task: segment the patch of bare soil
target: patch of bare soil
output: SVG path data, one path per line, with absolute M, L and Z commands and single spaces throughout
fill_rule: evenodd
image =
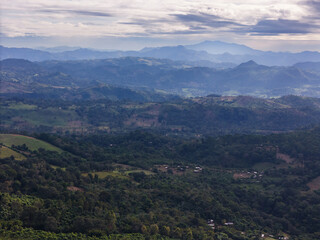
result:
M 233 176 L 234 179 L 238 179 L 249 178 L 251 177 L 251 174 L 247 173 L 234 173 Z
M 116 163 L 117 164 L 113 164 L 113 166 L 120 169 L 127 170 L 131 169 L 135 168 L 137 168 L 129 165 L 124 164 L 120 164 Z
M 312 191 L 319 190 L 320 188 L 320 176 L 316 178 L 312 180 L 312 181 L 307 184 L 307 185 L 310 189 L 310 191 Z
M 289 155 L 281 153 L 277 153 L 276 156 L 277 158 L 283 160 L 288 164 L 293 163 L 295 159 L 290 157 Z
M 142 118 L 137 115 L 133 115 L 131 118 L 124 122 L 127 126 L 144 127 L 160 126 L 159 125 L 158 119 L 157 117 L 147 118 Z
M 184 174 L 185 172 L 179 169 L 179 167 L 171 167 L 167 165 L 156 165 L 155 167 L 158 169 L 156 170 L 167 173 L 172 173 L 174 175 L 178 175 L 180 176 Z
M 156 167 L 158 171 L 165 172 L 167 172 L 168 168 L 168 165 L 157 165 L 154 167 Z
M 82 122 L 80 121 L 70 121 L 69 123 L 68 121 L 68 126 L 73 128 L 77 128 L 82 126 Z
M 70 186 L 66 188 L 68 189 L 67 190 L 74 192 L 78 191 L 83 192 L 84 190 L 80 188 L 74 186 Z

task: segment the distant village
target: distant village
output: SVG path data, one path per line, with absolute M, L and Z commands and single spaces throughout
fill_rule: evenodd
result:
M 188 166 L 183 166 L 179 165 L 175 166 L 163 165 L 157 165 L 155 166 L 157 170 L 157 171 L 161 172 L 170 173 L 168 174 L 182 175 L 182 174 L 187 172 L 189 173 L 193 172 L 194 173 L 200 173 L 203 171 L 203 167 L 199 166 L 192 166 L 194 167 Z
M 232 222 L 226 222 L 222 224 L 224 225 L 215 225 L 215 223 L 213 219 L 208 219 L 207 221 L 207 225 L 213 230 L 218 229 L 225 226 L 225 227 L 229 227 L 234 225 L 234 223 Z M 267 239 L 271 240 L 272 239 L 285 240 L 289 240 L 289 237 L 280 234 L 279 236 L 275 236 L 271 234 L 263 233 L 262 232 L 258 239 Z M 246 232 L 241 232 L 242 235 L 246 234 L 244 233 Z

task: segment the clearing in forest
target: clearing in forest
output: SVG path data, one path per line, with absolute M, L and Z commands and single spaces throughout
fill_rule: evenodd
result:
M 0 146 L 0 159 L 8 158 L 12 156 L 13 156 L 15 160 L 23 160 L 27 158 L 23 155 L 5 146 Z
M 13 145 L 17 146 L 25 144 L 31 151 L 37 150 L 40 148 L 42 148 L 49 151 L 55 151 L 61 153 L 63 152 L 63 150 L 52 145 L 48 143 L 41 140 L 36 139 L 28 136 L 13 134 L 0 134 L 0 143 L 2 143 L 4 145 L 9 147 Z
M 316 178 L 312 180 L 312 181 L 307 184 L 307 185 L 310 189 L 310 191 L 320 190 L 320 176 Z
M 103 171 L 86 173 L 82 173 L 82 175 L 86 177 L 90 174 L 92 174 L 93 178 L 95 174 L 96 175 L 100 178 L 102 179 L 108 177 L 115 177 L 124 179 L 128 179 L 130 173 L 142 173 L 142 172 L 147 175 L 152 175 L 156 173 L 147 170 L 139 169 L 135 169 L 135 170 L 117 171 L 118 170 L 112 171 Z
M 276 156 L 277 158 L 283 160 L 288 164 L 289 164 L 293 163 L 295 159 L 290 157 L 289 155 L 281 153 L 277 153 Z

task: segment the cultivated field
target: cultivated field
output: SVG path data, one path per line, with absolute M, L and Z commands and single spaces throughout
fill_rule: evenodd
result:
M 142 173 L 142 172 L 146 174 L 147 175 L 151 175 L 156 174 L 152 172 L 147 170 L 137 169 L 136 170 L 118 171 L 117 170 L 113 171 L 107 171 L 91 172 L 92 176 L 96 175 L 100 178 L 102 179 L 108 177 L 115 177 L 124 179 L 128 179 L 130 173 Z M 91 173 L 82 173 L 83 176 L 87 176 Z
M 63 150 L 41 140 L 36 139 L 31 137 L 21 135 L 11 134 L 0 134 L 0 143 L 2 143 L 4 145 L 9 147 L 13 145 L 17 145 L 16 146 L 25 144 L 29 149 L 33 151 L 42 148 L 49 151 L 55 151 L 60 153 L 64 151 Z
M 9 148 L 5 146 L 1 146 L 0 149 L 0 159 L 8 158 L 9 157 L 13 156 L 15 160 L 23 160 L 27 158 L 23 155 L 17 152 L 12 150 Z

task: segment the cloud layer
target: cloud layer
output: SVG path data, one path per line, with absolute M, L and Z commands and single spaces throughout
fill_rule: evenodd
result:
M 188 38 L 210 39 L 225 36 L 232 38 L 256 38 L 288 40 L 320 40 L 320 2 L 316 0 L 245 0 L 241 1 L 235 0 L 201 0 L 197 1 L 187 0 L 164 0 L 160 1 L 152 0 L 147 1 L 137 0 L 120 0 L 116 1 L 94 0 L 28 0 L 3 0 L 1 6 L 1 35 L 7 37 L 22 37 L 26 36 L 49 37 L 94 37 L 98 38 L 109 37 L 137 37 L 160 38 L 171 38 L 182 35 Z

